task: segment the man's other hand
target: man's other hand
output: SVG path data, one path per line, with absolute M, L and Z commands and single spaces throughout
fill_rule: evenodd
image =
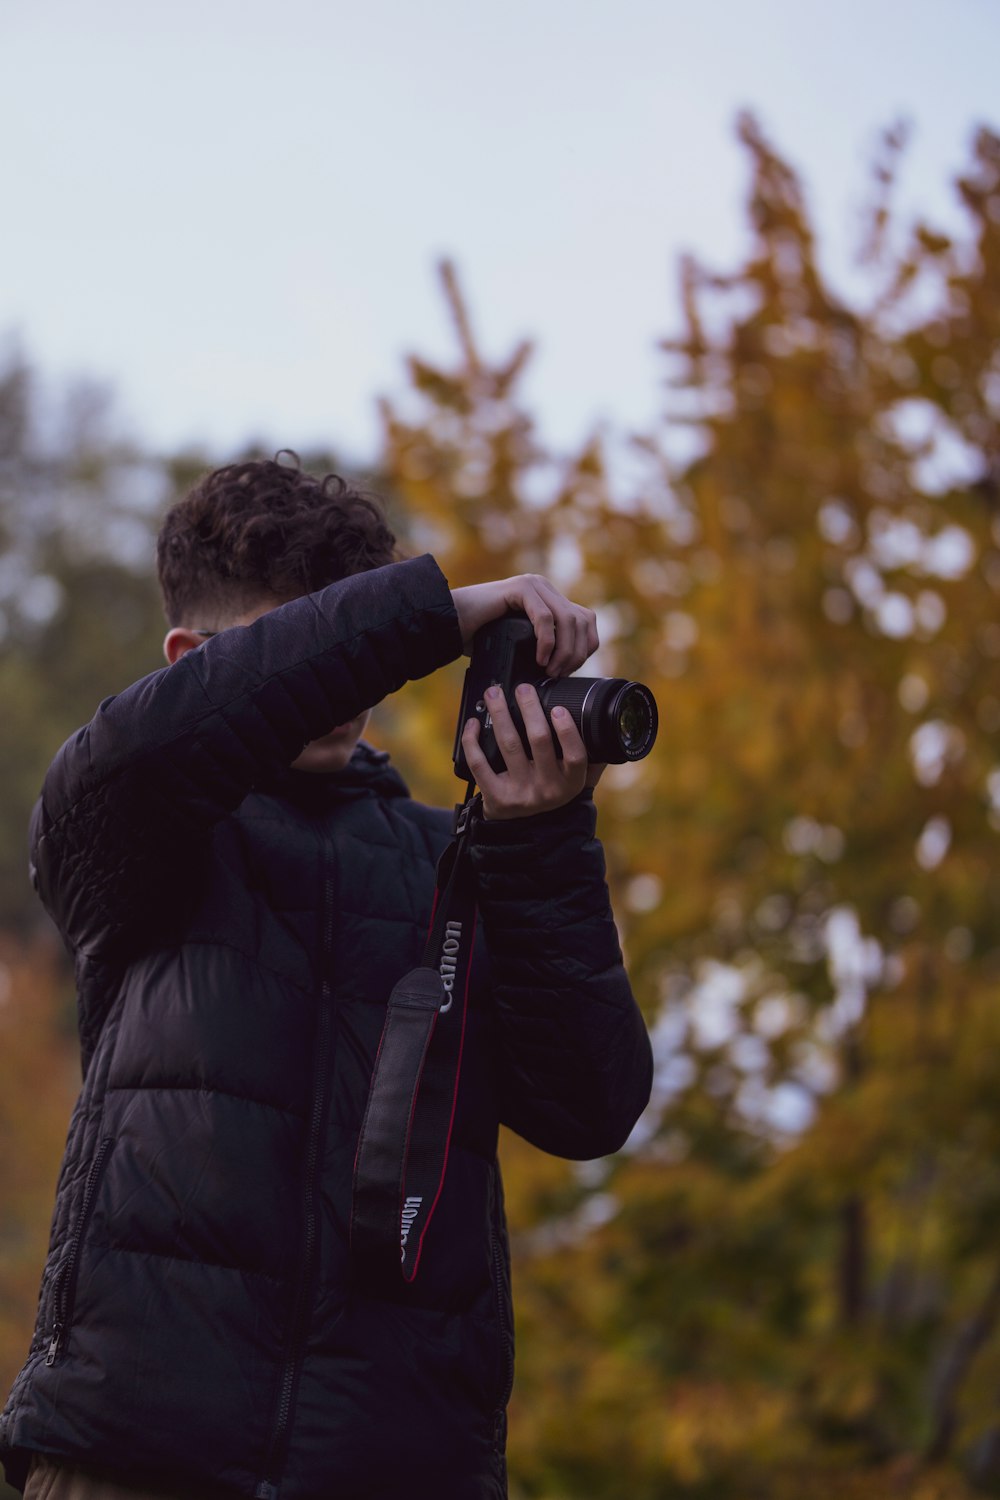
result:
M 474 634 L 482 626 L 515 610 L 523 612 L 532 624 L 536 639 L 536 661 L 548 676 L 554 678 L 565 676 L 578 669 L 597 648 L 599 643 L 595 611 L 570 602 L 543 575 L 525 574 L 498 581 L 462 587 L 451 591 L 458 616 L 464 651 L 470 652 Z
M 557 756 L 549 724 L 534 687 L 520 683 L 515 692 L 533 757 L 528 758 L 501 689 L 495 686 L 485 692 L 495 738 L 507 768 L 504 772 L 494 772 L 479 745 L 479 719 L 470 719 L 463 730 L 462 742 L 468 766 L 482 794 L 484 814 L 489 821 L 528 816 L 560 807 L 597 782 L 604 766 L 588 763 L 585 745 L 569 712 L 559 705 L 552 710 L 552 723 L 562 749 L 562 759 Z

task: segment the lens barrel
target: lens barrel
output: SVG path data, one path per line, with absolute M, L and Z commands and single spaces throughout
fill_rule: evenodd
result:
M 619 764 L 644 758 L 651 750 L 657 734 L 658 714 L 655 700 L 649 689 L 640 683 L 618 678 L 571 677 L 562 679 L 545 679 L 535 684 L 541 704 L 550 718 L 552 708 L 560 704 L 569 711 L 585 744 L 589 759 L 594 762 Z

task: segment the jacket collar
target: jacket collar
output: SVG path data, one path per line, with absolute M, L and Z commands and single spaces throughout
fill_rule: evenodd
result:
M 277 771 L 257 787 L 260 793 L 285 797 L 300 805 L 311 806 L 324 805 L 344 794 L 349 798 L 365 792 L 388 798 L 409 796 L 409 790 L 402 776 L 391 764 L 388 752 L 378 750 L 362 739 L 358 744 L 347 767 L 340 771 L 327 773 L 298 771 L 288 768 Z

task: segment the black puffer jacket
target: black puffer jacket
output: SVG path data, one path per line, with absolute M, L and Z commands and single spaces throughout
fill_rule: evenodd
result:
M 449 816 L 414 803 L 384 756 L 362 745 L 346 772 L 324 777 L 286 770 L 304 744 L 460 653 L 458 624 L 446 582 L 429 557 L 362 574 L 223 634 L 109 701 L 57 756 L 32 825 L 38 889 L 76 956 L 84 1078 L 62 1168 L 35 1339 L 0 1422 L 0 1454 L 18 1481 L 33 1450 L 107 1470 L 121 1480 L 285 1500 L 397 1500 L 403 1493 L 459 1500 L 498 1500 L 504 1493 L 504 1410 L 514 1372 L 509 1273 L 496 1145 L 499 1120 L 544 1149 L 581 1159 L 617 1149 L 647 1100 L 650 1046 L 622 967 L 588 800 L 533 819 L 478 825 L 473 856 L 484 937 L 474 967 L 464 1065 L 447 1178 L 416 1280 L 372 1298 L 355 1283 L 347 1241 L 353 1159 L 388 992 L 419 959 Z

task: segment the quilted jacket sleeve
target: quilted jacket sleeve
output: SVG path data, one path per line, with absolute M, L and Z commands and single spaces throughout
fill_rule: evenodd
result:
M 478 823 L 472 850 L 479 906 L 490 957 L 498 1031 L 501 1120 L 533 1144 L 551 1153 L 581 1160 L 619 1150 L 650 1097 L 652 1058 L 648 1035 L 625 972 L 606 884 L 603 852 L 594 832 L 596 815 L 592 799 L 586 796 L 554 812 L 530 818 Z
M 63 746 L 50 769 L 32 819 L 31 855 L 35 884 L 44 903 L 76 955 L 110 960 L 129 956 L 171 932 L 199 875 L 199 858 L 217 821 L 235 809 L 260 779 L 292 762 L 307 742 L 358 715 L 409 680 L 425 675 L 461 654 L 460 632 L 447 581 L 429 556 L 362 573 L 271 611 L 247 627 L 233 627 L 103 703 L 92 721 Z

